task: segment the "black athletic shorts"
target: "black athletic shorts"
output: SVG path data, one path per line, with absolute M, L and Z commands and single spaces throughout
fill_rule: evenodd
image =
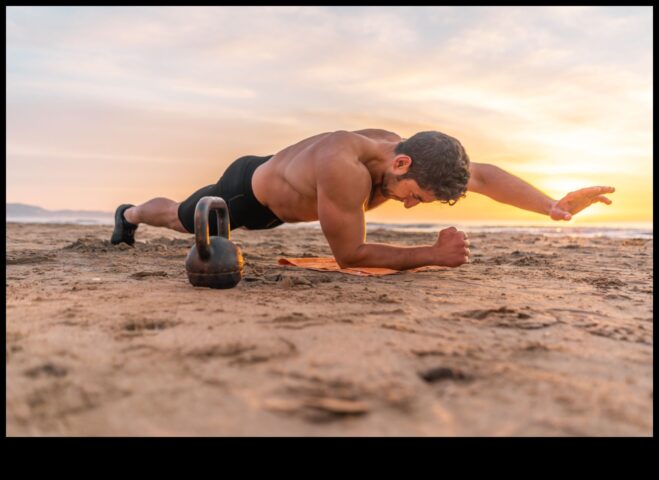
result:
M 179 205 L 178 216 L 182 224 L 190 233 L 194 233 L 194 214 L 197 203 L 203 196 L 215 196 L 223 198 L 227 204 L 229 212 L 231 230 L 241 227 L 249 229 L 266 229 L 273 228 L 284 223 L 269 209 L 261 204 L 254 195 L 251 184 L 253 174 L 257 167 L 270 159 L 273 155 L 264 157 L 254 156 L 244 156 L 234 161 L 225 171 L 217 183 L 199 189 Z M 209 217 L 209 227 L 211 235 L 218 235 L 216 215 L 212 214 Z

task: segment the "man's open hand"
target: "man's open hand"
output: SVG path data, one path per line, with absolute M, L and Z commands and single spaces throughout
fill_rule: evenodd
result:
M 603 195 L 615 191 L 615 187 L 596 186 L 581 189 L 569 193 L 564 197 L 554 203 L 549 213 L 550 217 L 554 220 L 570 220 L 572 216 L 594 203 L 601 202 L 608 205 L 613 202 Z

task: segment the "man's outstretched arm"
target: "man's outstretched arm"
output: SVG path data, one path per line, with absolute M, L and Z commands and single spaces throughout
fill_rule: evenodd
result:
M 523 180 L 493 165 L 488 164 L 470 163 L 470 178 L 467 189 L 471 191 L 485 195 L 499 202 L 507 204 L 523 209 L 547 215 L 556 220 L 570 220 L 572 216 L 592 204 L 598 202 L 609 204 L 613 203 L 603 194 L 612 193 L 616 190 L 612 187 L 590 187 L 571 192 L 559 200 L 555 200 Z

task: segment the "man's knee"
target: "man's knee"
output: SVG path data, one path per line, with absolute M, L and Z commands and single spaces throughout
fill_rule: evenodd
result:
M 182 224 L 178 218 L 177 219 L 171 222 L 169 226 L 169 228 L 177 231 L 183 233 L 190 233 Z
M 178 213 L 179 207 L 182 203 L 175 203 L 172 208 L 172 210 L 170 213 L 170 223 L 169 228 L 177 231 L 183 233 L 190 233 L 183 225 L 179 217 Z

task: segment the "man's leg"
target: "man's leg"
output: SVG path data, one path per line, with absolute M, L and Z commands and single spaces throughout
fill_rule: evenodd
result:
M 182 233 L 189 233 L 181 223 L 178 216 L 178 211 L 179 203 L 166 198 L 159 197 L 150 200 L 140 205 L 127 208 L 123 213 L 124 217 L 126 221 L 136 226 L 143 223 L 153 226 L 169 228 Z
M 178 217 L 178 203 L 165 198 L 155 198 L 137 206 L 126 204 L 120 205 L 115 212 L 115 226 L 110 240 L 112 244 L 116 245 L 122 242 L 132 246 L 135 242 L 135 232 L 141 222 L 154 226 L 169 228 L 184 233 L 189 233 L 181 223 Z

